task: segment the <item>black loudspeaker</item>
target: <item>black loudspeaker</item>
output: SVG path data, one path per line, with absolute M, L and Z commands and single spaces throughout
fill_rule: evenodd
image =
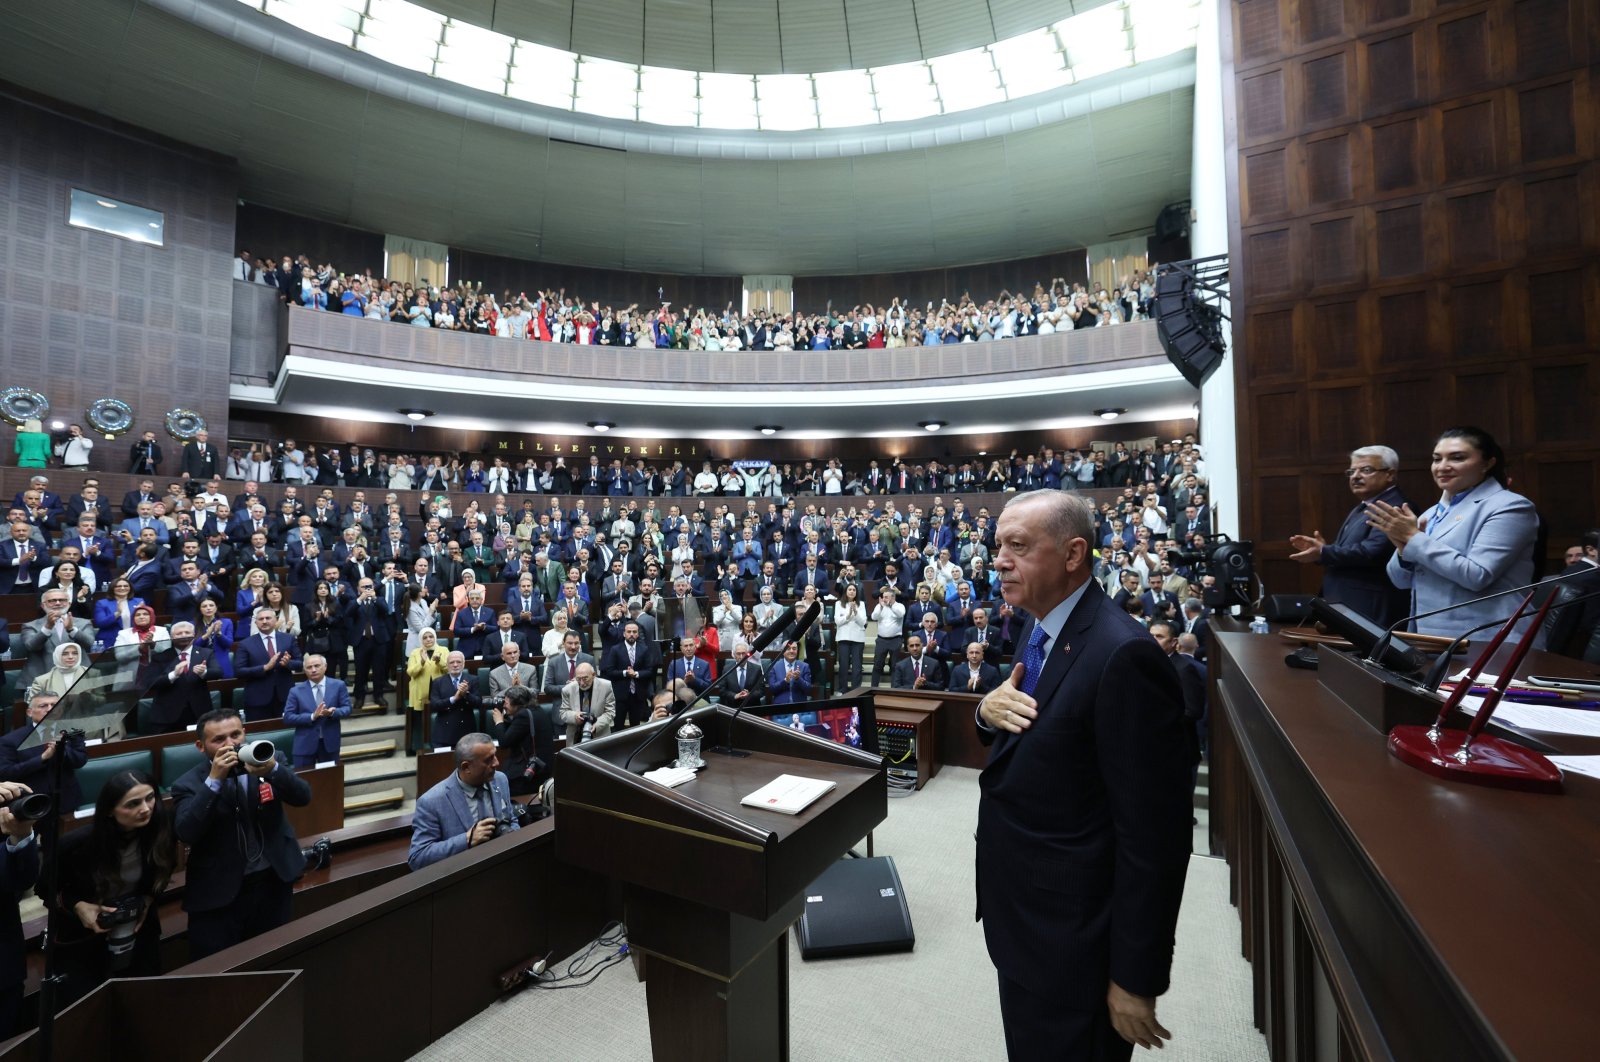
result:
M 1192 298 L 1193 279 L 1185 273 L 1173 271 L 1158 275 L 1155 294 L 1158 337 L 1171 362 L 1191 385 L 1197 387 L 1221 364 L 1223 353 L 1220 331 L 1220 314 L 1216 308 Z
M 836 862 L 808 888 L 804 912 L 795 927 L 801 954 L 804 959 L 913 950 L 915 939 L 909 911 L 893 860 L 887 856 L 868 859 L 845 858 Z

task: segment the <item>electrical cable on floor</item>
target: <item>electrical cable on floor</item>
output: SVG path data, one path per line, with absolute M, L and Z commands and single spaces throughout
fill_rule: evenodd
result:
M 625 926 L 614 921 L 607 924 L 598 936 L 580 952 L 567 960 L 564 972 L 556 972 L 554 968 L 546 970 L 530 970 L 527 984 L 543 989 L 553 990 L 585 987 L 592 984 L 604 971 L 629 959 L 631 952 L 627 943 Z

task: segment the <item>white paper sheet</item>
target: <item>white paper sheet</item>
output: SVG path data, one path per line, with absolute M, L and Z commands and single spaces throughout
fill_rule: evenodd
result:
M 1600 712 L 1582 709 L 1550 707 L 1501 700 L 1490 720 L 1525 730 L 1600 738 Z M 1464 698 L 1459 710 L 1473 717 L 1483 703 L 1483 697 L 1469 696 Z

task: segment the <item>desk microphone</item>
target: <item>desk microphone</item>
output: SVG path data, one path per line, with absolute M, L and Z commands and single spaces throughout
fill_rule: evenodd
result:
M 1439 657 L 1435 664 L 1424 679 L 1424 685 L 1427 691 L 1434 692 L 1438 690 L 1449 670 L 1449 664 L 1454 653 L 1469 636 L 1477 632 L 1502 625 L 1506 620 L 1497 619 L 1479 625 L 1464 632 L 1452 641 Z M 1552 602 L 1550 608 L 1551 612 L 1600 597 L 1600 590 L 1581 595 L 1564 602 Z M 1536 597 L 1533 603 L 1535 614 L 1542 605 L 1542 598 Z
M 1368 663 L 1379 663 L 1384 651 L 1390 644 L 1397 630 L 1417 619 L 1427 618 L 1446 612 L 1513 594 L 1524 594 L 1547 587 L 1552 594 L 1562 583 L 1570 581 L 1579 576 L 1591 574 L 1595 569 L 1585 568 L 1579 570 L 1541 580 L 1528 584 L 1508 589 L 1405 617 L 1387 628 L 1366 657 Z M 1545 598 L 1541 595 L 1533 600 L 1533 608 L 1536 612 L 1544 603 Z
M 696 696 L 675 709 L 663 723 L 669 724 L 647 736 L 630 754 L 624 764 L 623 770 L 628 770 L 633 759 L 663 733 L 671 730 L 670 723 L 719 688 L 734 671 L 729 668 Z M 767 628 L 759 633 L 750 647 L 751 656 L 756 657 L 778 638 L 783 631 L 795 621 L 797 604 L 788 606 Z M 813 604 L 802 621 L 802 633 L 814 622 L 822 607 L 819 602 Z

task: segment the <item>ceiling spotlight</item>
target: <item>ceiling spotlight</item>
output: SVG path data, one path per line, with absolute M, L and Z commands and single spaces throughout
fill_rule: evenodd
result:
M 415 408 L 401 408 L 396 411 L 414 422 L 419 422 L 434 415 L 434 411 L 425 409 Z
M 985 450 L 978 451 L 978 456 L 987 456 L 987 451 Z
M 945 426 L 945 422 L 934 420 L 919 422 L 919 426 L 928 431 L 936 431 Z
M 612 422 L 596 421 L 587 422 L 588 427 L 598 432 L 606 432 L 617 426 Z
M 64 421 L 58 419 L 52 420 L 50 426 L 53 431 L 61 431 L 65 430 L 67 426 Z
M 1109 421 L 1114 419 L 1127 412 L 1127 408 L 1117 407 L 1108 407 L 1094 410 L 1095 414 L 1102 419 Z
M 772 435 L 782 430 L 781 426 L 765 425 L 759 425 L 755 428 L 762 434 L 768 436 Z

